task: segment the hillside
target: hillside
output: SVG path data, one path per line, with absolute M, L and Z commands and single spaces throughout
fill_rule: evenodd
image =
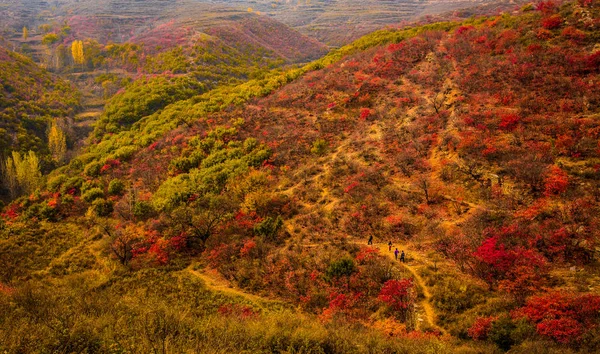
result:
M 0 157 L 14 150 L 25 152 L 29 150 L 39 152 L 43 155 L 48 155 L 47 138 L 47 131 L 51 122 L 55 119 L 59 119 L 61 124 L 68 125 L 78 109 L 79 103 L 79 94 L 69 83 L 51 74 L 40 67 L 29 58 L 7 49 L 0 45 Z
M 72 82 L 82 93 L 81 112 L 76 116 L 74 129 L 70 137 L 78 149 L 102 113 L 106 100 L 125 89 L 131 82 L 159 75 L 168 81 L 185 76 L 189 85 L 185 98 L 211 89 L 225 83 L 232 84 L 263 75 L 266 70 L 296 63 L 303 63 L 320 57 L 327 52 L 326 46 L 272 19 L 223 5 L 199 3 L 191 0 L 163 1 L 65 1 L 52 2 L 36 1 L 9 1 L 0 6 L 0 25 L 13 49 L 30 57 L 41 66 Z M 81 43 L 81 59 L 76 59 L 72 48 L 74 43 Z M 155 109 L 165 105 L 159 102 Z
M 596 1 L 559 4 L 548 2 L 523 6 L 518 13 L 374 32 L 303 67 L 265 72 L 250 80 L 206 88 L 191 85 L 189 76 L 165 75 L 139 79 L 111 99 L 86 151 L 49 175 L 39 191 L 18 199 L 3 209 L 0 230 L 0 352 L 131 352 L 466 353 L 562 353 L 599 351 L 600 311 L 598 241 L 600 146 L 600 4 Z M 403 251 L 405 262 L 397 260 L 393 250 Z
M 5 10 L 0 12 L 0 17 L 4 23 L 8 38 L 18 42 L 32 43 L 20 38 L 23 26 L 29 29 L 32 40 L 41 41 L 47 33 L 56 33 L 59 37 L 58 44 L 70 44 L 74 39 L 98 41 L 103 44 L 128 42 L 145 45 L 150 48 L 158 46 L 171 49 L 175 45 L 182 45 L 204 33 L 218 34 L 224 31 L 234 31 L 242 36 L 234 40 L 230 36 L 224 36 L 221 40 L 232 40 L 225 44 L 234 46 L 247 45 L 259 46 L 291 62 L 304 62 L 318 58 L 326 53 L 325 46 L 270 18 L 249 13 L 244 9 L 210 3 L 204 3 L 192 0 L 162 1 L 81 1 L 63 0 L 51 3 L 35 1 L 9 2 L 5 5 Z

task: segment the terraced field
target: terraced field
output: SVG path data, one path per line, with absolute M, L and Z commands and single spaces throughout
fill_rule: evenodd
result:
M 389 25 L 396 25 L 404 21 L 412 20 L 423 14 L 446 12 L 458 8 L 470 7 L 491 2 L 487 0 L 474 0 L 468 1 L 454 0 L 297 0 L 214 0 L 210 2 L 222 4 L 226 3 L 243 7 L 250 7 L 254 10 L 266 14 L 292 27 L 309 36 L 329 45 L 338 46 L 349 42 L 365 34 L 382 28 Z
M 7 0 L 0 3 L 0 34 L 15 41 L 21 41 L 21 31 L 24 25 L 30 30 L 30 38 L 37 41 L 29 46 L 38 45 L 41 39 L 38 35 L 43 34 L 38 28 L 41 24 L 50 25 L 55 32 L 64 22 L 70 26 L 71 36 L 66 38 L 67 42 L 76 39 L 94 39 L 102 43 L 131 41 L 138 43 L 142 42 L 151 47 L 159 43 L 164 47 L 165 40 L 170 39 L 176 46 L 205 34 L 209 34 L 221 38 L 226 35 L 228 44 L 235 46 L 262 48 L 292 62 L 304 62 L 315 59 L 326 53 L 326 46 L 311 38 L 302 34 L 274 19 L 248 12 L 246 8 L 213 3 L 207 1 L 185 0 L 166 1 L 162 0 L 139 1 L 133 0 L 84 0 L 80 1 L 68 0 L 45 1 L 33 0 Z
M 159 0 L 140 1 L 132 0 L 56 0 L 52 1 L 34 0 L 4 0 L 0 5 L 0 22 L 14 31 L 18 31 L 23 26 L 37 27 L 37 25 L 66 18 L 72 26 L 84 36 L 106 41 L 126 41 L 132 36 L 144 33 L 161 24 L 172 22 L 188 28 L 203 30 L 209 28 L 227 26 L 231 23 L 247 16 L 249 12 L 278 21 L 324 44 L 331 46 L 341 46 L 365 34 L 390 25 L 397 25 L 423 16 L 496 3 L 508 4 L 508 1 L 477 0 L 175 0 L 171 1 Z M 102 28 L 106 30 L 98 32 L 95 28 Z M 282 29 L 277 29 L 273 33 L 277 33 Z

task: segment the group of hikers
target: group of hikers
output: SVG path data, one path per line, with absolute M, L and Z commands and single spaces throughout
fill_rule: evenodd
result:
M 405 254 L 404 250 L 400 251 L 399 251 L 397 247 L 396 247 L 394 251 L 394 256 L 397 261 L 400 253 L 400 261 L 404 263 L 405 261 Z M 368 240 L 368 245 L 372 245 L 373 243 L 373 237 L 371 234 Z M 392 241 L 389 241 L 388 244 L 389 250 L 391 253 L 393 244 Z

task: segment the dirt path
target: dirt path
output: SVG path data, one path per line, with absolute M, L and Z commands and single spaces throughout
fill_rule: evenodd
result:
M 210 290 L 221 293 L 230 297 L 240 297 L 257 306 L 262 308 L 268 305 L 273 306 L 284 306 L 284 304 L 280 301 L 270 299 L 249 293 L 237 288 L 233 287 L 231 283 L 225 279 L 215 270 L 210 269 L 196 270 L 190 266 L 185 270 L 190 274 L 201 279 L 206 287 Z
M 437 316 L 432 304 L 431 303 L 431 298 L 432 296 L 423 278 L 419 275 L 415 267 L 416 266 L 410 263 L 416 262 L 425 263 L 420 255 L 415 252 L 410 252 L 410 257 L 413 261 L 409 263 L 401 263 L 395 259 L 394 254 L 388 250 L 387 244 L 382 243 L 380 244 L 376 243 L 372 246 L 379 249 L 381 254 L 390 258 L 397 264 L 408 271 L 412 276 L 415 282 L 420 289 L 423 295 L 423 299 L 418 302 L 417 306 L 417 310 L 422 309 L 421 313 L 423 321 L 419 321 L 418 320 L 417 327 L 419 327 L 420 322 L 423 322 L 427 324 L 429 328 L 434 328 L 439 331 L 442 335 L 447 335 L 447 331 L 437 324 Z M 322 243 L 311 243 L 302 245 L 305 247 L 320 247 L 326 244 L 331 244 L 331 242 L 326 242 Z M 394 244 L 393 249 L 397 247 L 398 249 L 407 251 L 406 245 Z M 365 246 L 367 245 L 363 242 L 352 240 L 350 243 L 361 246 Z
M 408 271 L 410 272 L 416 284 L 421 290 L 424 298 L 418 302 L 418 308 L 422 309 L 423 320 L 430 328 L 434 328 L 444 335 L 448 332 L 437 324 L 437 316 L 431 302 L 431 294 L 424 280 L 418 273 L 414 266 L 409 263 L 401 263 L 396 260 L 393 253 L 388 250 L 388 246 L 385 244 L 376 244 L 373 246 L 379 249 L 381 254 L 388 257 Z M 417 253 L 411 252 L 410 257 L 417 261 L 423 261 Z M 400 250 L 404 249 L 406 253 L 407 249 L 405 245 L 394 244 L 393 249 L 397 247 Z M 416 324 L 418 328 L 420 323 Z

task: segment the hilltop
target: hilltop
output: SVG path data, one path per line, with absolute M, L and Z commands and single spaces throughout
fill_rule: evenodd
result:
M 0 324 L 0 351 L 216 352 L 321 352 L 344 353 L 399 352 L 530 353 L 597 352 L 600 304 L 598 262 L 600 91 L 600 8 L 597 0 L 578 3 L 524 5 L 518 13 L 376 31 L 305 66 L 267 72 L 211 87 L 192 87 L 188 76 L 166 75 L 134 81 L 111 99 L 84 152 L 49 175 L 39 189 L 14 201 L 4 209 L 0 226 Z M 386 243 L 405 252 L 406 262 L 398 262 Z M 366 245 L 371 235 L 376 245 Z

